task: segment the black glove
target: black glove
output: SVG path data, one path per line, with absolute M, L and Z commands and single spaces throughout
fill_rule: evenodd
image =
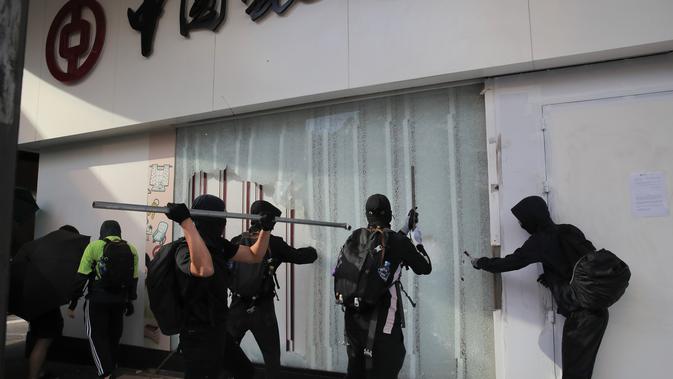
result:
M 168 203 L 167 206 L 170 210 L 165 214 L 169 219 L 179 224 L 181 224 L 185 220 L 191 217 L 190 212 L 186 205 L 183 203 Z
M 470 258 L 471 263 L 474 268 L 477 269 L 482 269 L 483 265 L 488 258 L 484 257 L 480 257 L 482 258 Z
M 267 231 L 272 231 L 275 225 L 275 216 L 271 214 L 265 213 L 260 213 L 261 219 L 259 220 L 262 230 Z
M 400 231 L 404 234 L 408 234 L 410 230 L 411 231 L 414 230 L 419 221 L 419 214 L 416 210 L 416 208 L 412 208 L 408 213 L 404 224 Z
M 125 306 L 125 316 L 129 317 L 129 316 L 133 315 L 134 311 L 134 307 L 132 302 L 127 302 Z
M 550 288 L 549 282 L 548 282 L 546 277 L 544 273 L 538 276 L 537 282 L 539 283 L 546 288 Z

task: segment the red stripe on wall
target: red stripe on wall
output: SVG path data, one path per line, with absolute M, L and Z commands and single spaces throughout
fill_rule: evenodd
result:
M 190 205 L 194 203 L 193 202 L 195 198 L 195 184 L 196 176 L 195 172 L 192 176 L 191 190 L 191 194 L 190 199 L 191 197 Z

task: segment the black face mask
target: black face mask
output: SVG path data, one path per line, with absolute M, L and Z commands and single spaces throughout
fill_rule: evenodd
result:
M 369 226 L 378 227 L 389 228 L 392 217 L 391 205 L 387 197 L 381 194 L 376 194 L 369 197 L 366 203 L 366 216 Z
M 209 247 L 218 247 L 226 224 L 226 219 L 210 218 L 195 218 L 194 221 L 196 227 L 205 243 Z M 193 209 L 216 211 L 224 211 L 225 209 L 224 202 L 218 197 L 211 195 L 201 195 L 194 200 L 193 205 Z

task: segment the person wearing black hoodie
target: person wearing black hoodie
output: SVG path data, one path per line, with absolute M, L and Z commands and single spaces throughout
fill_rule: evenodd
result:
M 607 326 L 609 317 L 608 309 L 583 309 L 576 305 L 567 294 L 568 285 L 572 277 L 575 264 L 587 251 L 596 251 L 594 246 L 577 227 L 569 224 L 555 224 L 552 220 L 546 202 L 540 196 L 531 196 L 525 198 L 512 208 L 512 212 L 519 221 L 522 228 L 531 235 L 525 243 L 511 254 L 501 258 L 472 258 L 472 264 L 475 268 L 495 273 L 517 270 L 534 263 L 541 263 L 544 273 L 537 280 L 544 286 L 550 288 L 557 304 L 557 312 L 567 317 L 563 328 L 562 357 L 563 379 L 590 379 L 600 344 Z
M 223 237 L 226 220 L 214 218 L 197 218 L 192 220 L 190 212 L 186 205 L 169 203 L 167 217 L 181 226 L 184 237 L 163 247 L 168 249 L 176 248 L 177 277 L 185 310 L 185 318 L 184 325 L 180 333 L 180 348 L 184 358 L 186 379 L 216 379 L 225 370 L 236 378 L 253 378 L 254 368 L 238 345 L 234 342 L 226 331 L 226 325 L 228 317 L 228 261 L 251 263 L 260 263 L 268 249 L 270 233 L 275 223 L 273 215 L 261 212 L 260 229 L 257 241 L 251 246 L 234 245 Z M 223 212 L 225 208 L 224 202 L 214 195 L 202 195 L 193 200 L 193 208 L 198 209 Z
M 353 309 L 347 306 L 345 313 L 345 324 L 348 358 L 347 379 L 369 378 L 374 379 L 395 379 L 402 368 L 406 353 L 403 340 L 403 313 L 400 289 L 397 285 L 392 285 L 375 307 Z M 388 235 L 385 250 L 385 261 L 390 264 L 389 273 L 393 275 L 392 284 L 399 280 L 403 266 L 410 267 L 416 275 L 428 275 L 432 270 L 430 259 L 423 246 L 420 229 L 416 226 L 418 215 L 415 210 L 410 211 L 404 227 L 397 233 L 391 231 L 392 210 L 389 200 L 383 194 L 376 194 L 369 197 L 366 203 L 366 215 L 369 226 L 354 231 L 346 242 L 345 246 L 352 243 L 357 243 L 367 230 L 376 229 L 383 230 Z M 404 234 L 413 233 L 414 243 Z
M 232 299 L 230 307 L 230 318 L 227 324 L 227 330 L 236 343 L 240 343 L 248 330 L 252 333 L 262 353 L 264 360 L 266 378 L 278 378 L 280 374 L 281 362 L 280 340 L 277 320 L 275 312 L 274 301 L 276 295 L 277 281 L 274 273 L 282 263 L 303 264 L 313 263 L 317 258 L 316 248 L 311 247 L 295 248 L 289 245 L 280 237 L 271 235 L 269 243 L 269 247 L 261 263 L 251 264 L 232 262 L 231 267 L 231 283 Z M 248 231 L 232 239 L 232 243 L 250 246 L 255 243 L 262 228 L 259 221 L 253 221 Z M 257 199 L 250 207 L 250 214 L 268 213 L 277 217 L 281 216 L 281 211 L 269 202 Z

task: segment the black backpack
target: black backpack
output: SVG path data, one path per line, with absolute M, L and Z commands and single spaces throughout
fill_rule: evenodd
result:
M 122 240 L 115 241 L 106 238 L 102 240 L 106 243 L 105 244 L 102 256 L 96 265 L 100 278 L 95 282 L 98 287 L 110 292 L 121 292 L 127 289 L 132 283 L 134 271 L 134 256 L 130 247 L 126 241 Z
M 147 289 L 150 308 L 154 315 L 159 327 L 163 334 L 168 335 L 178 334 L 183 327 L 185 318 L 185 307 L 182 300 L 182 293 L 178 283 L 177 274 L 176 254 L 179 247 L 185 244 L 184 237 L 178 240 L 162 247 L 154 258 L 147 265 L 147 276 L 145 281 Z
M 628 287 L 631 273 L 628 265 L 609 250 L 602 249 L 597 251 L 590 251 L 583 255 L 575 264 L 572 277 L 569 284 L 574 302 L 580 307 L 588 309 L 601 309 L 610 307 L 622 297 Z
M 362 228 L 353 232 L 342 248 L 333 274 L 334 278 L 334 290 L 336 302 L 341 305 L 348 308 L 362 308 L 375 306 L 393 283 L 393 275 L 397 267 L 391 267 L 390 262 L 385 259 L 387 242 L 392 231 L 388 229 L 368 228 Z

